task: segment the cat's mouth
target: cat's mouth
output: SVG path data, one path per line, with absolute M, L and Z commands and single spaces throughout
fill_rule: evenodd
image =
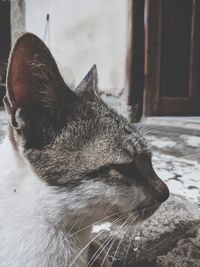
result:
M 132 224 L 136 224 L 142 222 L 147 219 L 154 214 L 159 207 L 160 207 L 161 203 L 160 203 L 156 201 L 149 204 L 144 204 L 144 203 L 140 205 L 132 210 L 128 210 L 130 211 L 124 213 L 122 212 L 115 212 L 118 214 L 122 214 L 124 220 L 128 223 Z M 111 217 L 113 218 L 118 218 L 118 215 L 114 216 Z
M 154 203 L 150 205 L 139 206 L 136 210 L 137 215 L 141 221 L 145 220 L 154 214 L 154 212 L 159 208 L 160 204 L 157 202 Z

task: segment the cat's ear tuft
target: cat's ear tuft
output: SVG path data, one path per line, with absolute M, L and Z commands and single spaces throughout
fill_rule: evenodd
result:
M 11 53 L 8 67 L 7 78 L 7 93 L 12 107 L 16 108 L 28 108 L 29 106 L 37 108 L 37 106 L 54 109 L 56 105 L 63 106 L 60 102 L 63 98 L 70 103 L 75 98 L 75 94 L 67 87 L 62 78 L 54 59 L 46 45 L 36 36 L 30 33 L 25 33 L 17 40 Z
M 96 65 L 93 65 L 89 72 L 87 74 L 83 79 L 76 89 L 75 92 L 79 97 L 84 98 L 87 100 L 94 100 L 99 98 L 98 89 L 98 78 L 97 69 Z

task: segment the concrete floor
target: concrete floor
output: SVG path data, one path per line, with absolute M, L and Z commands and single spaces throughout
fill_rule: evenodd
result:
M 144 127 L 144 134 L 146 131 L 146 136 L 152 148 L 153 154 L 153 163 L 157 172 L 163 180 L 165 180 L 169 187 L 171 192 L 175 194 L 184 196 L 189 200 L 196 203 L 200 206 L 200 118 L 192 119 L 194 118 L 163 118 L 150 118 L 145 120 L 142 127 Z
M 161 116 L 163 117 L 148 117 L 144 118 L 144 122 L 147 124 L 152 125 L 158 125 L 178 127 L 188 129 L 196 129 L 200 130 L 200 117 L 198 116 L 194 117 L 188 116 L 177 116 L 179 117 L 173 116 L 169 116 L 171 117 L 165 116 Z

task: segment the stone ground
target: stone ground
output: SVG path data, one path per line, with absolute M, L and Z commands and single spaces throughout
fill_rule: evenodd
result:
M 147 133 L 147 137 L 152 147 L 153 152 L 153 163 L 157 172 L 161 178 L 165 180 L 170 189 L 170 192 L 175 194 L 184 196 L 187 199 L 200 205 L 200 119 L 194 123 L 189 125 L 191 128 L 186 127 L 188 124 L 183 122 L 178 128 L 176 125 L 176 120 L 171 121 L 171 125 L 164 125 L 152 124 L 150 119 L 143 123 Z
M 111 259 L 116 258 L 113 262 L 114 267 L 192 267 L 200 267 L 200 168 L 200 119 L 195 121 L 182 121 L 178 118 L 165 120 L 163 117 L 162 119 L 148 119 L 143 123 L 144 127 L 143 131 L 150 143 L 153 153 L 153 164 L 157 173 L 167 184 L 170 190 L 171 195 L 168 201 L 164 203 L 158 211 L 149 219 L 144 223 L 136 228 L 132 228 L 127 230 L 118 226 L 113 226 L 108 223 L 102 226 L 102 233 L 101 242 L 105 242 L 106 238 L 110 237 L 117 236 L 112 248 L 109 253 Z M 93 231 L 98 232 L 101 228 L 98 226 Z
M 154 118 L 144 121 L 144 133 L 148 139 L 153 151 L 153 164 L 157 173 L 167 184 L 171 193 L 170 197 L 153 216 L 140 226 L 132 228 L 126 229 L 119 226 L 113 226 L 109 223 L 99 226 L 94 226 L 94 233 L 101 231 L 102 233 L 99 239 L 107 247 L 110 258 L 113 262 L 113 267 L 196 267 L 200 267 L 200 174 L 200 120 L 195 119 L 190 121 L 178 118 L 170 119 Z M 0 143 L 6 131 L 6 116 L 4 112 L 0 110 Z M 113 242 L 106 242 L 108 238 L 116 237 Z M 108 249 L 112 243 L 112 249 Z

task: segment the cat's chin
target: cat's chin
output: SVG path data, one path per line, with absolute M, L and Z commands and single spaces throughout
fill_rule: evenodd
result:
M 158 203 L 154 203 L 154 204 L 143 206 L 138 207 L 135 212 L 136 212 L 138 219 L 138 220 L 142 222 L 143 221 L 147 219 L 153 215 L 159 207 L 161 205 Z
M 140 205 L 136 208 L 132 210 L 130 210 L 126 212 L 119 212 L 115 212 L 113 216 L 108 216 L 111 217 L 112 217 L 113 221 L 121 224 L 128 225 L 136 225 L 139 223 L 141 223 L 153 215 L 160 206 L 160 203 L 157 202 L 146 205 Z
M 160 204 L 158 203 L 152 203 L 154 204 L 146 205 L 142 205 L 133 210 L 128 212 L 124 217 L 126 218 L 123 220 L 127 222 L 125 223 L 129 223 L 133 225 L 140 223 L 144 221 L 153 215 L 157 210 L 160 206 Z

